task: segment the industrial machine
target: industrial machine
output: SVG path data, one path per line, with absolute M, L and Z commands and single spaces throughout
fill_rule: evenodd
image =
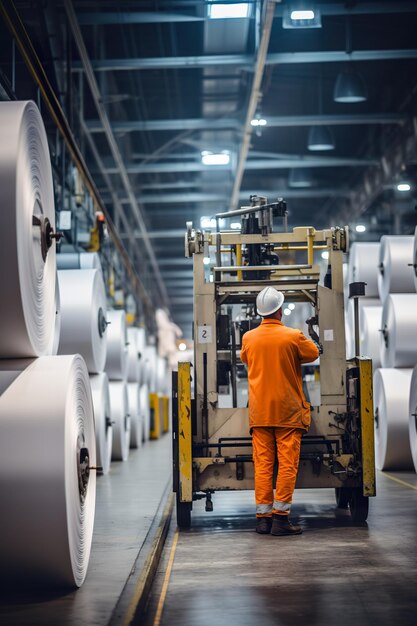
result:
M 320 346 L 320 363 L 303 369 L 305 380 L 313 380 L 319 388 L 311 397 L 312 427 L 303 437 L 296 488 L 335 488 L 337 505 L 342 508 L 349 508 L 354 522 L 362 523 L 368 516 L 368 498 L 375 495 L 374 426 L 372 391 L 372 361 L 358 356 L 346 361 L 343 274 L 343 255 L 348 249 L 348 229 L 339 227 L 320 230 L 301 226 L 288 233 L 286 203 L 282 200 L 269 204 L 265 197 L 251 196 L 249 205 L 235 211 L 216 215 L 216 231 L 198 231 L 188 224 L 185 239 L 185 254 L 193 259 L 194 285 L 194 363 L 180 363 L 173 380 L 173 473 L 177 504 L 177 521 L 180 528 L 190 527 L 193 501 L 205 497 L 207 512 L 213 509 L 212 496 L 216 491 L 254 489 L 254 480 L 247 403 L 247 373 L 239 358 L 243 333 L 261 322 L 256 310 L 256 294 L 268 284 L 285 293 L 286 302 L 294 309 L 308 306 L 310 310 L 306 326 L 310 335 Z M 320 281 L 320 266 L 314 263 L 314 255 L 328 251 L 328 266 L 324 280 Z M 223 230 L 219 227 L 226 218 L 241 219 L 241 230 Z M 364 293 L 364 283 L 352 283 L 351 296 L 356 299 Z M 273 226 L 278 219 L 282 220 L 282 231 L 274 233 Z M 356 347 L 359 354 L 359 341 L 357 336 Z

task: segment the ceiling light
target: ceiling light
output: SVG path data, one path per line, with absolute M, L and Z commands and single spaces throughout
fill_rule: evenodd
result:
M 323 251 L 321 255 L 322 259 L 323 259 L 327 260 L 329 257 L 329 252 L 327 251 Z
M 210 257 L 204 257 L 203 260 L 203 264 L 206 265 L 210 265 Z
M 288 307 L 291 311 L 295 309 L 295 305 L 294 303 L 290 303 L 289 302 Z
M 185 351 L 187 349 L 187 345 L 183 342 L 182 342 L 178 345 L 178 349 L 181 351 Z
M 283 10 L 283 20 L 282 25 L 284 29 L 305 28 L 321 28 L 321 14 L 319 8 L 315 7 L 312 2 L 297 2 L 295 7 L 286 6 Z
M 202 151 L 201 154 L 201 160 L 204 165 L 228 165 L 230 161 L 230 153 L 227 151 L 223 151 L 218 153 L 214 153 L 209 151 Z
M 313 183 L 310 171 L 304 168 L 296 168 L 290 170 L 289 181 L 289 186 L 293 188 L 308 188 L 313 186 Z
M 342 71 L 337 78 L 334 90 L 334 101 L 341 103 L 355 103 L 367 100 L 367 91 L 365 83 L 361 75 L 353 70 L 346 71 Z
M 251 120 L 251 125 L 255 127 L 262 126 L 266 126 L 267 124 L 267 120 L 263 118 L 255 118 Z
M 311 151 L 319 151 L 332 150 L 335 148 L 335 144 L 332 131 L 329 127 L 325 126 L 314 126 L 310 128 L 308 139 L 308 149 Z
M 244 18 L 248 17 L 249 13 L 249 3 L 242 2 L 234 4 L 223 4 L 214 1 L 209 7 L 208 12 L 208 16 L 212 19 L 221 19 L 240 18 Z
M 315 16 L 314 11 L 312 10 L 292 10 L 290 16 L 292 21 L 293 20 L 313 20 Z
M 407 192 L 411 190 L 411 185 L 408 183 L 403 182 L 398 184 L 397 185 L 397 190 L 403 192 Z
M 287 316 L 291 314 L 291 310 L 289 308 L 285 308 L 283 312 L 285 316 L 286 315 Z
M 365 232 L 366 230 L 366 226 L 363 224 L 357 224 L 355 228 L 356 232 L 361 233 Z
M 209 278 L 209 282 L 212 283 L 214 282 L 214 279 L 213 274 L 210 274 Z
M 241 228 L 241 223 L 239 222 L 233 222 L 230 224 L 230 228 L 234 230 L 240 230 Z

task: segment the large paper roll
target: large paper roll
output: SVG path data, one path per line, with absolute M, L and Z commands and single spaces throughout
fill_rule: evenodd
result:
M 50 159 L 46 134 L 39 111 L 33 102 L 0 102 L 0 202 L 2 221 L 0 232 L 1 261 L 0 266 L 1 301 L 0 312 L 0 358 L 41 356 L 47 354 L 53 342 L 55 311 L 55 287 L 56 265 L 55 243 L 53 237 L 55 226 L 54 200 Z
M 413 462 L 410 449 L 409 434 L 409 399 L 412 371 L 411 369 L 378 369 L 374 375 L 375 444 L 376 448 L 376 467 L 381 470 L 408 470 L 413 468 Z
M 138 328 L 134 327 L 128 327 L 127 331 L 128 351 L 128 355 L 127 359 L 128 363 L 127 368 L 127 378 L 128 382 L 134 382 L 138 383 L 140 379 L 139 347 L 138 342 Z
M 61 304 L 61 333 L 58 354 L 65 354 L 80 353 L 84 358 L 90 373 L 98 373 L 104 370 L 107 344 L 106 298 L 102 274 L 97 270 L 60 270 L 58 274 Z
M 415 470 L 417 473 L 417 366 L 413 369 L 410 386 L 409 407 L 409 437 L 410 447 L 414 465 Z
M 417 294 L 394 294 L 387 297 L 383 308 L 381 326 L 382 331 L 380 334 L 381 358 L 382 367 L 413 367 L 417 362 Z
M 367 297 L 374 297 L 378 296 L 378 281 L 379 249 L 380 243 L 362 242 L 364 243 L 354 243 L 350 248 L 348 272 L 348 284 L 355 282 L 366 282 L 365 292 Z
M 140 391 L 140 387 L 138 383 L 133 382 L 127 384 L 128 390 L 129 410 L 131 426 L 130 448 L 137 448 L 142 445 L 143 435 L 142 431 L 143 427 L 142 415 L 140 409 L 140 399 L 139 395 Z
M 128 398 L 127 384 L 123 381 L 110 381 L 109 385 L 110 395 L 110 405 L 113 429 L 112 460 L 120 460 L 124 461 L 128 460 L 130 441 L 130 429 L 131 431 Z
M 59 285 L 57 276 L 56 275 L 55 288 L 55 309 L 54 328 L 54 332 L 51 337 L 51 342 L 47 352 L 50 355 L 57 355 L 58 351 L 60 338 L 61 320 L 60 300 L 59 289 Z
M 153 393 L 157 392 L 157 353 L 156 346 L 152 345 L 149 345 L 144 348 L 143 365 L 143 371 L 144 375 L 141 382 L 147 383 L 149 388 L 149 392 Z
M 383 236 L 380 243 L 378 287 L 380 297 L 383 303 L 390 293 L 415 293 L 415 285 L 414 280 L 415 274 L 412 266 L 413 260 L 413 256 L 414 236 Z
M 80 252 L 82 253 L 74 252 L 70 253 L 61 253 L 57 255 L 57 270 L 82 269 L 96 269 L 102 272 L 102 267 L 99 255 L 96 253 Z
M 142 417 L 143 429 L 143 441 L 145 442 L 149 440 L 150 434 L 150 411 L 149 392 L 149 388 L 147 384 L 142 384 L 140 388 L 140 409 Z
M 47 585 L 81 586 L 85 577 L 89 560 L 94 521 L 96 472 L 88 470 L 96 461 L 93 408 L 89 379 L 85 363 L 79 355 L 40 357 L 29 364 L 22 362 L 0 362 L 3 374 L 10 370 L 15 379 L 0 397 L 0 493 L 1 503 L 0 570 L 3 577 Z
M 110 380 L 125 380 L 127 375 L 128 359 L 128 344 L 126 326 L 126 318 L 124 310 L 109 310 L 106 317 L 108 322 L 107 333 L 107 352 L 105 368 L 107 374 Z
M 90 382 L 92 393 L 95 421 L 96 446 L 97 454 L 97 465 L 103 468 L 101 473 L 107 474 L 109 470 L 110 466 L 112 451 L 112 423 L 110 405 L 109 382 L 106 373 L 90 375 Z
M 351 355 L 346 358 L 353 358 L 355 355 L 355 330 L 354 307 L 354 299 L 349 299 L 347 310 L 345 313 L 345 327 L 347 352 Z M 359 319 L 359 332 L 361 333 L 363 326 L 363 312 L 365 308 L 381 307 L 381 301 L 377 298 L 369 298 L 363 297 L 358 299 Z
M 382 312 L 382 306 L 370 307 L 365 306 L 362 310 L 361 315 L 361 344 L 361 356 L 368 357 L 372 359 L 374 371 L 381 367 L 380 350 L 380 343 Z

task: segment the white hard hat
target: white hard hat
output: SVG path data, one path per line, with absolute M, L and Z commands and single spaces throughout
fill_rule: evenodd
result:
M 256 299 L 256 304 L 258 313 L 262 316 L 267 316 L 272 314 L 277 311 L 282 307 L 284 300 L 284 294 L 272 287 L 268 286 L 261 291 L 258 295 Z

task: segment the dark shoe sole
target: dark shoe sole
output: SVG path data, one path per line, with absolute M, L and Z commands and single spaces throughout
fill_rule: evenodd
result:
M 267 535 L 265 534 L 269 534 L 272 532 L 269 530 L 261 530 L 255 529 L 255 532 L 258 534 L 262 534 Z
M 300 535 L 302 534 L 302 530 L 300 529 L 299 531 L 291 532 L 285 531 L 271 532 L 270 534 L 274 536 L 291 536 Z

